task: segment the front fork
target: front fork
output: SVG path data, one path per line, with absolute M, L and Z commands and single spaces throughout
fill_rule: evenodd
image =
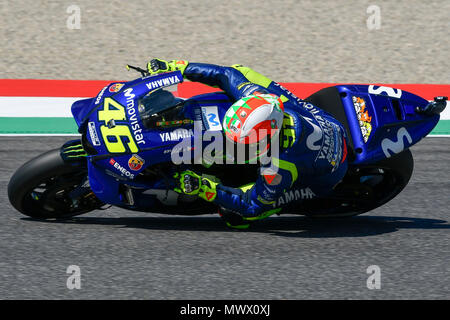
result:
M 86 170 L 86 176 L 80 182 L 77 187 L 71 191 L 68 194 L 74 206 L 77 206 L 83 201 L 90 198 L 97 198 L 93 192 L 90 187 L 89 180 L 87 172 L 87 168 L 86 159 L 87 154 L 83 147 L 81 140 L 77 139 L 66 142 L 60 149 L 60 153 L 61 157 L 65 162 L 70 164 L 74 166 L 78 166 Z

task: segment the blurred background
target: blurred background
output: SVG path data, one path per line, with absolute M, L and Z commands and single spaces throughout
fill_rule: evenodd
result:
M 249 66 L 278 82 L 446 83 L 450 83 L 449 35 L 450 19 L 450 0 L 429 1 L 415 0 L 385 1 L 330 0 L 326 1 L 300 0 L 269 0 L 265 1 L 207 0 L 179 1 L 175 0 L 97 1 L 77 0 L 65 1 L 19 0 L 15 1 L 0 1 L 0 42 L 0 78 L 77 79 L 126 79 L 136 75 L 128 76 L 123 66 L 128 63 L 143 66 L 152 57 L 171 59 L 180 58 L 195 62 L 206 62 L 224 65 L 239 63 Z M 73 6 L 80 8 L 79 29 L 68 29 L 68 23 L 75 12 Z M 379 7 L 379 28 L 371 28 L 375 12 L 371 8 Z

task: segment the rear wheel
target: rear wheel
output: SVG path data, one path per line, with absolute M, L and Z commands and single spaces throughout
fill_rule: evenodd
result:
M 66 218 L 89 212 L 102 206 L 103 205 L 89 188 L 84 188 L 85 192 L 78 192 L 75 198 L 71 192 L 87 181 L 87 169 L 84 167 L 72 162 L 65 163 L 60 155 L 59 148 L 45 153 L 29 161 L 19 168 L 11 178 L 8 187 L 8 195 L 10 202 L 15 209 L 28 216 L 35 218 L 47 219 L 50 218 Z
M 314 218 L 325 218 L 348 217 L 358 215 L 372 210 L 383 205 L 391 200 L 399 194 L 407 185 L 412 175 L 414 163 L 411 152 L 409 149 L 386 159 L 384 159 L 372 165 L 350 169 L 343 180 L 335 189 L 335 197 L 330 199 L 310 201 L 304 204 L 305 215 Z

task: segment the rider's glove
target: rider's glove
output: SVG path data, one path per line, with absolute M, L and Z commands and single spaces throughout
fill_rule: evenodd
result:
M 167 72 L 180 70 L 183 75 L 185 69 L 188 65 L 188 61 L 182 60 L 174 60 L 168 61 L 160 59 L 152 59 L 147 65 L 148 72 L 152 75 Z
M 174 174 L 174 176 L 177 180 L 178 187 L 173 190 L 179 193 L 183 193 L 189 195 L 197 195 L 201 198 L 209 202 L 214 201 L 217 195 L 216 186 L 220 183 L 213 176 L 205 175 L 200 175 L 188 170 L 183 172 Z

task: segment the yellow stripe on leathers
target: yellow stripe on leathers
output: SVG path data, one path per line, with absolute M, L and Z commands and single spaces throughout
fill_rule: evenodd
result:
M 261 86 L 265 88 L 268 88 L 269 86 L 273 81 L 270 79 L 248 67 L 245 67 L 239 64 L 236 64 L 231 66 L 233 68 L 237 70 L 243 74 L 249 81 L 253 83 Z M 289 100 L 288 98 L 281 94 L 280 98 L 283 103 Z

